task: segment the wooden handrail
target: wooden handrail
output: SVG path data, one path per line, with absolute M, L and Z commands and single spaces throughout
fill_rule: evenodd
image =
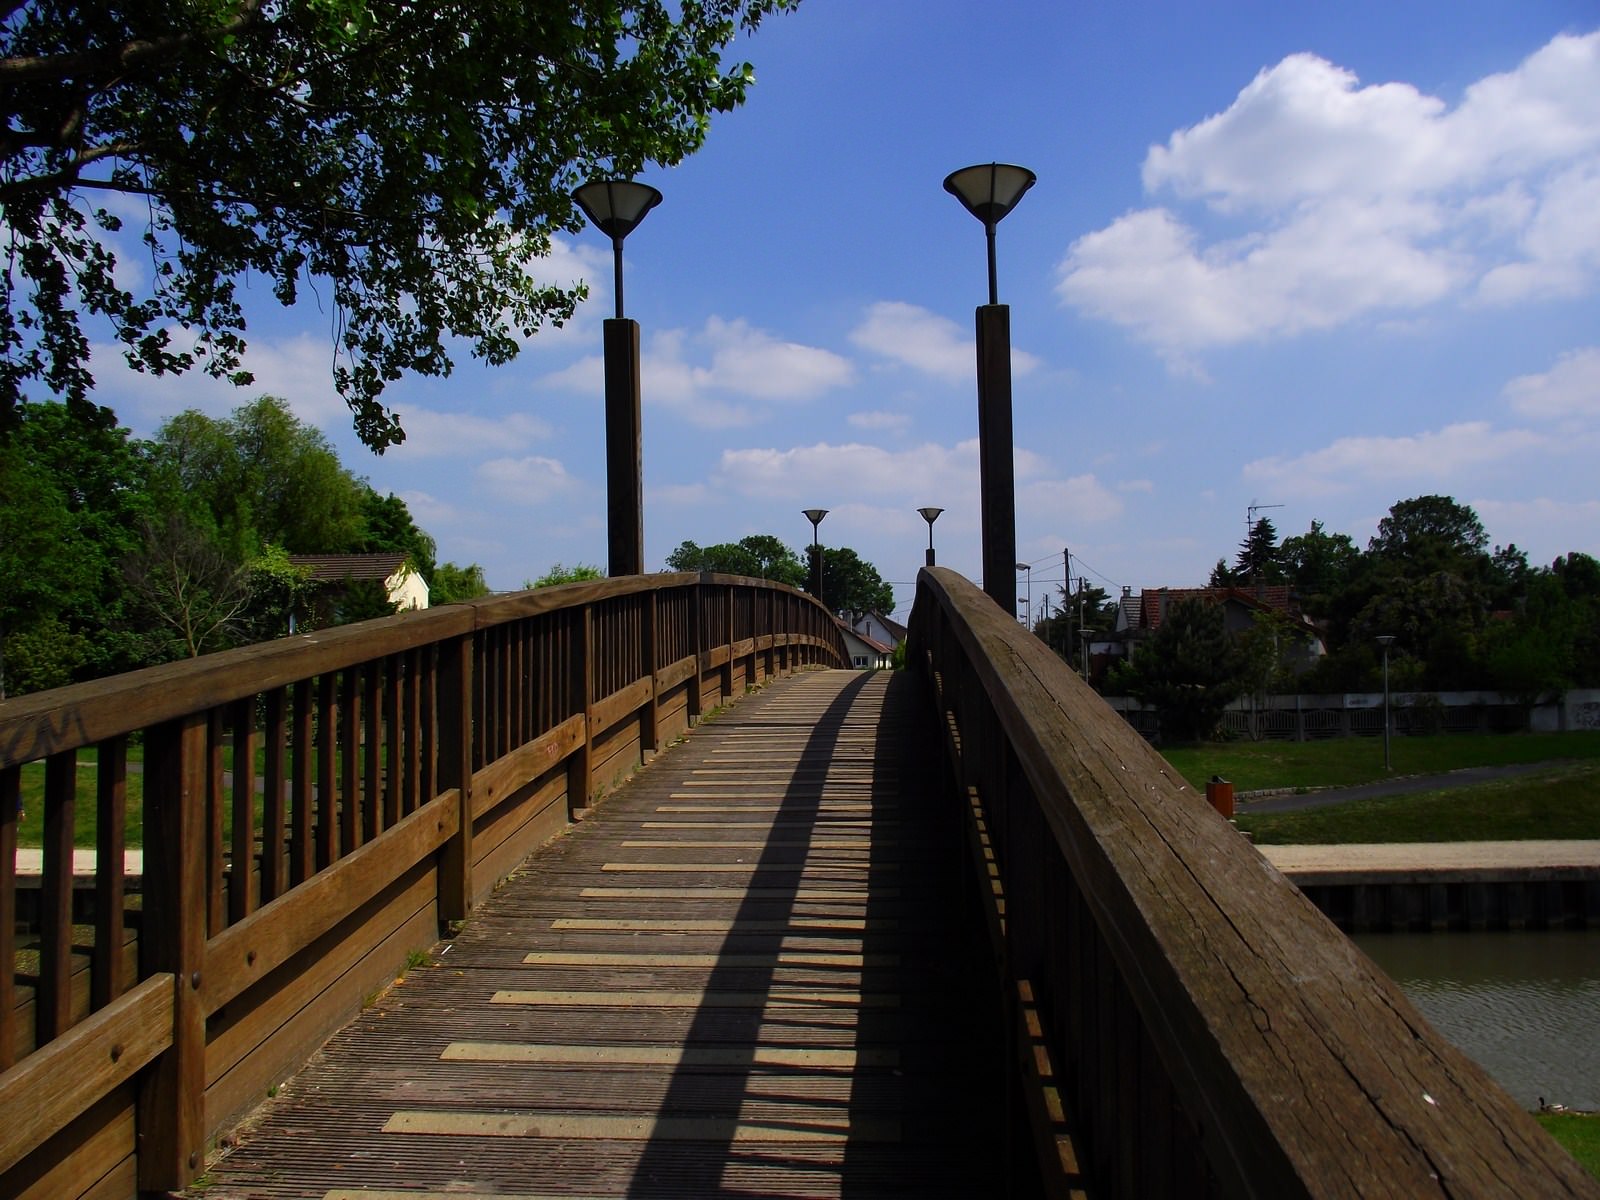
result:
M 17 1159 L 40 1145 L 70 1153 L 58 1133 L 120 1093 L 137 1093 L 137 1179 L 144 1190 L 181 1188 L 202 1169 L 205 1139 L 347 1014 L 324 993 L 337 979 L 354 1004 L 394 967 L 394 945 L 431 944 L 441 925 L 462 919 L 505 871 L 651 749 L 699 716 L 707 688 L 723 699 L 769 675 L 780 644 L 786 667 L 849 664 L 834 618 L 810 597 L 768 581 L 713 574 L 676 573 L 579 583 L 456 604 L 287 638 L 0 703 L 0 966 L 14 959 L 16 805 L 24 767 L 44 763 L 46 833 L 39 907 L 37 987 L 18 987 L 12 970 L 0 970 L 0 1095 L 10 1095 L 52 1061 L 78 1062 L 88 1029 L 135 1003 L 161 1018 L 145 1063 L 97 1073 L 1 1148 Z M 87 949 L 73 930 L 76 771 L 91 755 L 99 769 L 95 936 Z M 144 872 L 135 976 L 128 979 L 121 851 L 130 740 L 142 741 Z M 89 1124 L 82 1133 L 104 1155 L 116 1140 Z M 164 1007 L 151 1007 L 152 980 L 163 981 Z
M 1001 898 L 992 908 L 1006 995 L 1030 1000 L 1027 1012 L 1013 1006 L 1018 1054 L 1048 1054 L 1094 1194 L 1117 1196 L 1596 1196 L 1600 1189 L 1481 1069 L 1437 1033 L 1389 980 L 1041 642 L 966 580 L 943 568 L 923 569 L 910 625 L 909 661 L 929 677 L 949 746 L 949 795 L 977 826 L 979 896 Z M 1039 1160 L 1046 1175 L 1066 1191 L 1058 1132 L 1042 1119 Z

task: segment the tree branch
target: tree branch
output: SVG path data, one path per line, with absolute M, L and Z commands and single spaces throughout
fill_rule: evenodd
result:
M 152 60 L 171 56 L 199 42 L 242 30 L 260 19 L 260 0 L 240 0 L 238 9 L 233 18 L 209 30 L 177 34 L 156 39 L 137 39 L 116 47 L 70 54 L 14 56 L 0 59 L 0 86 L 13 86 L 23 83 L 74 78 L 95 78 L 140 66 Z

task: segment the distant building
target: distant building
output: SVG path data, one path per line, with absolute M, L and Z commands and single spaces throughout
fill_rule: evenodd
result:
M 850 654 L 852 666 L 858 669 L 890 668 L 894 647 L 880 640 L 861 634 L 841 619 L 835 618 L 836 624 L 843 635 Z
M 1327 652 L 1321 631 L 1300 609 L 1298 595 L 1287 584 L 1260 587 L 1164 588 L 1146 589 L 1136 595 L 1125 587 L 1118 606 L 1115 630 L 1103 641 L 1097 638 L 1091 652 L 1111 658 L 1132 658 L 1141 643 L 1154 634 L 1174 605 L 1187 600 L 1222 606 L 1226 630 L 1236 637 L 1252 627 L 1260 616 L 1271 613 L 1284 621 L 1296 636 L 1283 649 L 1284 665 L 1295 670 L 1305 670 Z
M 336 608 L 342 592 L 352 584 L 360 582 L 382 583 L 389 601 L 399 611 L 429 608 L 429 586 L 401 553 L 375 553 L 370 554 L 315 555 L 290 555 L 291 564 L 306 571 L 311 580 L 320 585 L 315 603 L 322 624 Z
M 886 644 L 892 651 L 904 641 L 908 632 L 907 628 L 880 613 L 870 612 L 857 616 L 851 626 L 852 630 L 862 637 Z

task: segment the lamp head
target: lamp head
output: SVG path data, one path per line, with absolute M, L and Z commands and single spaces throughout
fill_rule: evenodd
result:
M 1019 562 L 1015 564 L 1017 570 L 1021 571 L 1026 570 L 1031 572 L 1031 564 L 1023 562 Z
M 991 163 L 970 166 L 951 173 L 944 181 L 944 188 L 957 198 L 967 210 L 985 224 L 986 228 L 992 228 L 1012 210 L 1026 191 L 1036 182 L 1036 176 L 1031 170 L 1010 164 Z
M 926 522 L 931 526 L 944 510 L 938 507 L 922 507 L 917 510 Z
M 804 515 L 812 523 L 815 528 L 827 514 L 829 510 L 817 508 L 802 510 Z
M 1386 650 L 1393 644 L 1396 639 L 1396 635 L 1377 635 L 1376 639 L 1380 645 Z
M 639 224 L 647 213 L 662 200 L 661 192 L 651 186 L 627 180 L 596 180 L 584 184 L 572 192 L 572 197 L 595 226 L 618 243 Z

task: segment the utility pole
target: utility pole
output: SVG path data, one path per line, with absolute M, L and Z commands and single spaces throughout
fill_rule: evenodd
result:
M 1087 682 L 1088 676 L 1088 639 L 1085 635 L 1087 631 L 1084 616 L 1084 604 L 1086 584 L 1086 577 L 1080 576 L 1078 581 L 1079 633 L 1083 648 L 1082 655 L 1083 677 Z

